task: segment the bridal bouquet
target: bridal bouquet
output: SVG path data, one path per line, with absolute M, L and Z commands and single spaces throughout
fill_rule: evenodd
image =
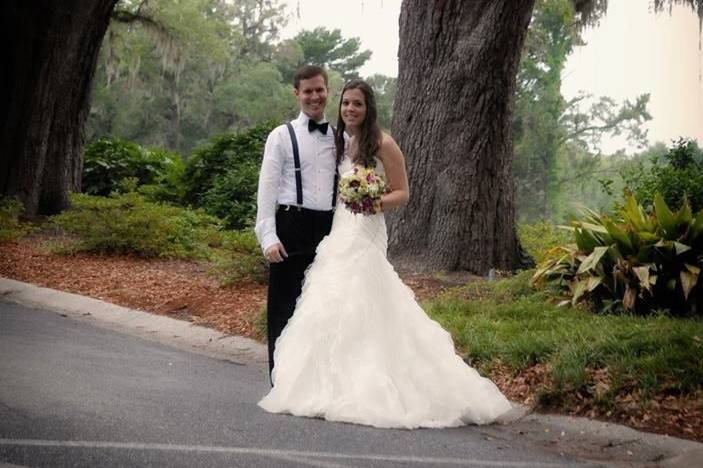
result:
M 386 191 L 386 184 L 385 179 L 371 168 L 355 166 L 351 173 L 340 178 L 339 183 L 339 198 L 345 205 L 349 209 L 356 214 L 373 215 L 382 211 L 381 202 L 381 197 Z

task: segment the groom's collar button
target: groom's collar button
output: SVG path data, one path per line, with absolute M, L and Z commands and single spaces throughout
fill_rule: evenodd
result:
M 321 123 L 317 123 L 313 120 L 311 118 L 308 122 L 308 128 L 309 132 L 314 132 L 312 131 L 319 130 L 323 135 L 327 135 L 327 134 L 329 123 L 327 122 Z

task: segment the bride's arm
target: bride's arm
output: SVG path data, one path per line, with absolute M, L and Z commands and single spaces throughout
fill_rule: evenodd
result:
M 384 210 L 389 208 L 403 206 L 408 202 L 409 196 L 409 189 L 404 157 L 396 142 L 388 135 L 383 133 L 379 154 L 380 158 L 383 163 L 387 182 L 392 191 L 382 196 L 381 201 Z

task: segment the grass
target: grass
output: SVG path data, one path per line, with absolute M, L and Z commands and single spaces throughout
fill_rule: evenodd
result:
M 451 333 L 459 350 L 467 355 L 469 360 L 484 371 L 488 371 L 499 362 L 518 372 L 536 364 L 546 364 L 551 370 L 552 387 L 546 390 L 548 399 L 562 399 L 589 384 L 589 370 L 606 369 L 611 381 L 604 401 L 629 388 L 638 388 L 651 395 L 658 392 L 693 393 L 700 388 L 703 381 L 703 320 L 674 318 L 664 315 L 645 317 L 626 315 L 597 315 L 580 308 L 557 307 L 549 291 L 533 291 L 528 283 L 531 272 L 524 272 L 514 277 L 495 282 L 481 281 L 452 291 L 426 305 L 427 312 Z

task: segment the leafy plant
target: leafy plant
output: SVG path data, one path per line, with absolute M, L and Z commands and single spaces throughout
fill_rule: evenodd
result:
M 19 219 L 24 209 L 21 202 L 14 198 L 0 198 L 0 242 L 8 242 L 15 241 L 34 231 L 34 228 L 28 223 L 23 222 Z
M 255 211 L 255 199 L 258 180 L 258 171 L 267 135 L 278 123 L 270 121 L 240 133 L 213 138 L 210 144 L 197 150 L 187 163 L 184 175 L 186 186 L 185 201 L 193 205 L 202 207 L 209 213 L 224 219 L 228 228 L 240 229 L 251 224 Z
M 172 166 L 182 163 L 178 154 L 168 152 L 164 150 L 148 150 L 133 142 L 119 139 L 104 139 L 96 140 L 86 146 L 82 182 L 83 192 L 92 195 L 106 196 L 115 190 L 119 191 L 121 182 L 127 178 L 137 178 L 137 185 L 154 184 Z
M 219 236 L 221 227 L 219 220 L 200 211 L 154 203 L 146 201 L 143 196 L 133 193 L 115 194 L 110 197 L 102 197 L 83 194 L 74 194 L 71 199 L 72 208 L 49 219 L 52 224 L 71 236 L 72 241 L 62 248 L 64 252 L 88 252 L 118 254 L 131 254 L 144 257 L 206 258 L 211 254 L 208 243 L 213 237 Z
M 186 197 L 187 186 L 184 179 L 186 165 L 180 157 L 175 157 L 170 159 L 171 163 L 161 170 L 154 179 L 153 183 L 139 185 L 136 190 L 145 196 L 147 200 L 155 202 L 163 202 L 178 205 L 183 205 Z M 157 152 L 162 151 L 167 154 L 164 150 L 151 150 Z
M 659 193 L 654 196 L 654 211 L 650 214 L 630 195 L 616 220 L 589 210 L 582 219 L 571 222 L 575 244 L 557 247 L 551 252 L 551 256 L 539 266 L 533 277 L 533 283 L 555 282 L 566 291 L 574 304 L 582 300 L 589 300 L 600 308 L 625 310 L 646 313 L 661 309 L 667 309 L 676 314 L 692 312 L 700 315 L 703 310 L 703 282 L 700 274 L 703 267 L 703 209 L 694 215 L 686 199 L 678 212 L 673 213 Z
M 211 273 L 215 276 L 226 286 L 243 280 L 252 280 L 265 283 L 268 271 L 268 265 L 262 253 L 252 229 L 242 231 L 227 231 L 223 233 L 222 242 L 216 256 Z
M 518 234 L 522 245 L 537 263 L 541 262 L 545 259 L 548 252 L 552 251 L 553 248 L 569 242 L 570 234 L 568 231 L 550 223 L 540 222 L 541 223 L 523 224 L 518 224 Z
M 703 209 L 703 154 L 694 141 L 680 138 L 674 144 L 663 156 L 654 156 L 648 165 L 641 162 L 626 170 L 622 171 L 621 175 L 625 181 L 625 191 L 633 194 L 643 205 L 648 210 L 654 209 L 654 195 L 659 192 L 668 206 L 680 206 L 687 199 L 693 212 Z

